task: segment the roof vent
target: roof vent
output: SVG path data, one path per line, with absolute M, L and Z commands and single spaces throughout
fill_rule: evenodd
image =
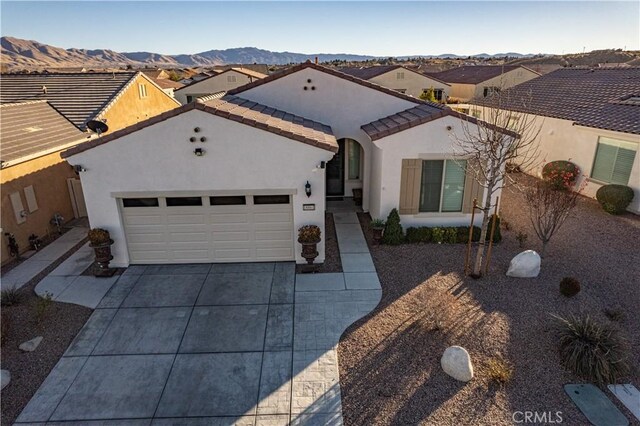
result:
M 47 93 L 47 88 L 44 84 L 42 87 L 42 93 L 46 95 Z

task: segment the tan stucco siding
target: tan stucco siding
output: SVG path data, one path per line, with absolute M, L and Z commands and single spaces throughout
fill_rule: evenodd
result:
M 14 234 L 22 252 L 29 248 L 28 238 L 32 233 L 42 237 L 55 228 L 49 223 L 55 212 L 59 213 L 67 220 L 73 219 L 73 212 L 66 180 L 77 176 L 71 166 L 65 161 L 60 158 L 60 153 L 56 152 L 39 158 L 0 170 L 1 192 L 2 198 L 1 207 L 2 233 L 9 232 Z M 28 214 L 25 222 L 18 224 L 14 212 L 10 197 L 11 193 L 19 192 L 24 208 L 28 211 L 24 190 L 27 186 L 33 186 L 38 207 L 36 211 Z M 1 260 L 3 264 L 11 259 L 7 249 L 7 240 L 3 237 L 2 244 L 0 244 Z
M 239 87 L 257 80 L 257 78 L 232 70 L 231 70 L 192 84 L 186 87 L 174 92 L 174 96 L 180 103 L 184 104 L 188 103 L 187 95 L 194 98 L 224 91 L 228 91 L 235 88 Z M 230 79 L 234 81 L 229 81 Z
M 424 90 L 431 88 L 443 90 L 445 99 L 449 94 L 451 87 L 444 83 L 430 78 L 426 76 L 407 70 L 394 70 L 370 79 L 369 81 L 394 90 L 404 90 L 404 93 L 411 96 L 418 97 L 422 94 Z M 404 72 L 404 79 L 398 79 L 397 75 L 398 72 Z
M 505 73 L 501 75 L 485 81 L 477 85 L 474 93 L 474 97 L 483 97 L 484 87 L 498 87 L 502 90 L 504 90 L 530 80 L 539 76 L 538 74 L 525 68 L 518 68 Z
M 142 76 L 138 76 L 117 98 L 101 117 L 107 120 L 107 124 L 109 127 L 109 132 L 124 128 L 177 107 L 179 106 L 175 101 L 161 89 Z M 146 97 L 140 97 L 140 84 L 146 85 Z
M 476 86 L 472 84 L 451 83 L 451 91 L 450 95 L 452 98 L 456 98 L 460 100 L 465 101 L 470 100 L 474 95 L 475 89 L 476 91 Z

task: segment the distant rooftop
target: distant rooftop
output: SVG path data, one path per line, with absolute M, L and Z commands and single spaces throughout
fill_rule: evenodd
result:
M 475 66 L 463 66 L 435 73 L 427 73 L 426 75 L 431 76 L 449 83 L 470 84 L 478 84 L 485 81 L 521 67 L 520 65 L 479 65 Z

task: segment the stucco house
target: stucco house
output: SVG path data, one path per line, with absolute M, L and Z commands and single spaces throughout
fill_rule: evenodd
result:
M 427 75 L 441 80 L 447 83 L 451 86 L 450 96 L 460 101 L 465 102 L 474 98 L 485 97 L 498 90 L 504 90 L 540 76 L 540 74 L 526 67 L 518 65 L 476 65 L 474 66 L 463 66 L 436 73 L 428 73 Z
M 445 82 L 434 77 L 423 74 L 399 65 L 392 65 L 388 66 L 352 67 L 341 68 L 340 71 L 345 73 L 397 91 L 411 96 L 418 97 L 427 91 L 432 87 L 436 100 L 441 101 L 446 101 L 451 92 L 451 86 Z
M 266 77 L 266 75 L 244 68 L 232 68 L 191 83 L 174 91 L 174 96 L 182 105 L 191 102 L 200 97 L 215 93 L 228 91 L 233 89 Z
M 107 228 L 115 241 L 113 265 L 121 266 L 139 263 L 239 262 L 293 260 L 303 262 L 296 239 L 299 226 L 316 223 L 324 233 L 325 202 L 334 197 L 349 197 L 353 188 L 363 189 L 362 209 L 384 219 L 393 208 L 399 208 L 403 225 L 469 225 L 473 198 L 482 200 L 485 192 L 472 176 L 465 174 L 464 159 L 453 160 L 455 152 L 451 137 L 454 132 L 462 132 L 462 125 L 476 126 L 478 121 L 442 105 L 426 102 L 332 69 L 308 62 L 235 89 L 225 95 L 191 103 L 112 134 L 70 149 L 61 155 L 71 164 L 87 171 L 80 173 L 86 192 L 86 202 L 92 226 Z M 324 261 L 324 243 L 319 244 L 318 262 Z
M 6 74 L 0 79 L 1 127 L 0 143 L 2 210 L 2 231 L 14 234 L 22 251 L 29 248 L 28 237 L 32 234 L 42 237 L 53 228 L 50 222 L 55 213 L 62 215 L 66 221 L 86 215 L 82 188 L 77 173 L 60 156 L 60 152 L 72 145 L 86 142 L 91 133 L 86 128 L 88 120 L 103 120 L 109 127 L 108 133 L 128 126 L 179 106 L 177 102 L 142 73 L 126 72 L 122 73 Z M 2 246 L 2 262 L 9 260 L 4 240 Z
M 623 184 L 633 188 L 635 196 L 628 210 L 640 214 L 640 157 L 638 153 L 640 142 L 640 67 L 616 68 L 562 68 L 507 90 L 500 98 L 500 104 L 503 109 L 514 112 L 514 120 L 522 112 L 536 117 L 536 126 L 540 126 L 539 143 L 541 166 L 545 163 L 556 160 L 569 160 L 578 165 L 588 182 L 584 190 L 585 195 L 594 197 L 597 190 L 604 184 Z M 472 115 L 481 117 L 486 110 L 481 105 L 496 106 L 497 101 L 489 98 L 470 106 Z M 529 172 L 536 174 L 540 172 L 539 167 Z

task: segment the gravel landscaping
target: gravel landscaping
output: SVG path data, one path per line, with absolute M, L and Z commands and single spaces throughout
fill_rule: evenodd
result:
M 38 282 L 84 244 L 87 240 L 83 240 L 19 290 L 22 296 L 20 304 L 2 307 L 2 320 L 9 323 L 8 330 L 1 349 L 1 367 L 11 372 L 11 381 L 1 394 L 2 407 L 1 420 L 2 425 L 12 424 L 60 358 L 70 343 L 89 317 L 93 310 L 81 306 L 51 301 L 44 310 L 38 322 L 38 304 L 41 299 L 35 294 L 34 289 Z M 20 344 L 37 336 L 43 336 L 43 340 L 34 352 L 23 352 L 17 348 Z
M 512 257 L 523 250 L 516 239 L 517 232 L 526 232 L 529 236 L 524 248 L 539 250 L 540 244 L 531 228 L 522 195 L 508 187 L 503 193 L 501 212 L 503 223 L 503 242 L 494 246 L 490 274 L 478 281 L 463 276 L 465 245 L 409 244 L 394 247 L 372 245 L 368 214 L 359 216 L 383 289 L 382 301 L 374 311 L 354 324 L 343 335 L 338 349 L 344 421 L 346 425 L 383 424 L 405 425 L 416 424 L 458 425 L 463 424 L 514 424 L 512 414 L 517 411 L 561 412 L 562 424 L 583 425 L 589 423 L 564 393 L 563 384 L 584 382 L 561 366 L 553 330 L 554 321 L 550 314 L 585 313 L 620 328 L 630 341 L 632 373 L 624 382 L 640 386 L 640 322 L 636 317 L 640 303 L 640 262 L 637 254 L 640 237 L 640 218 L 630 213 L 613 217 L 603 212 L 595 200 L 579 197 L 578 207 L 549 244 L 539 277 L 532 279 L 508 278 L 504 274 Z M 477 376 L 468 383 L 457 382 L 442 371 L 439 359 L 449 345 L 460 345 L 469 350 Z M 513 377 L 505 386 L 490 380 L 489 373 L 495 359 L 503 359 L 513 367 Z M 561 296 L 558 283 L 565 275 L 577 278 L 582 286 L 581 292 L 572 298 Z M 606 389 L 606 394 L 634 425 L 638 423 L 631 413 Z M 623 318 L 608 319 L 605 310 L 621 313 Z M 531 182 L 531 178 L 519 174 L 519 182 Z
M 342 268 L 334 222 L 332 213 L 325 213 L 325 235 L 322 236 L 325 242 L 325 262 L 319 265 L 315 273 L 321 273 L 342 272 Z M 304 273 L 304 269 L 303 265 L 296 265 L 296 273 Z M 296 242 L 296 249 L 301 250 L 300 244 Z

